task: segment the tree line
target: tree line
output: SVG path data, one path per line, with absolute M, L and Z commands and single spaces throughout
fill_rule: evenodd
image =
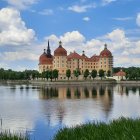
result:
M 127 80 L 140 80 L 140 67 L 131 67 L 127 68 L 121 67 L 115 67 L 114 69 L 113 67 L 113 72 L 116 73 L 120 71 L 122 69 L 126 74 L 126 76 L 125 76 Z
M 57 80 L 59 75 L 59 71 L 57 69 L 44 71 L 45 72 L 40 73 L 36 70 L 27 70 L 20 72 L 22 71 L 14 71 L 10 69 L 8 70 L 4 70 L 2 67 L 0 70 L 0 80 L 26 80 L 33 79 L 44 78 L 48 80 L 50 79 L 52 82 L 53 78 L 55 80 Z M 130 67 L 128 68 L 117 67 L 113 68 L 113 73 L 116 73 L 120 71 L 121 68 L 124 72 L 126 72 L 126 79 L 129 80 L 140 80 L 140 68 L 138 67 Z M 82 74 L 85 80 L 89 77 L 93 79 L 95 79 L 98 75 L 101 79 L 106 76 L 109 77 L 111 76 L 111 71 L 107 71 L 105 74 L 105 71 L 102 69 L 100 69 L 98 73 L 97 70 L 94 69 L 90 72 L 87 68 Z M 81 71 L 78 69 L 74 70 L 73 72 L 69 69 L 67 69 L 65 74 L 68 80 L 71 78 L 72 74 L 78 79 L 78 78 L 81 74 Z
M 36 79 L 40 78 L 44 79 L 44 78 L 48 80 L 50 79 L 52 81 L 54 78 L 55 82 L 57 80 L 59 75 L 59 71 L 57 69 L 51 70 L 47 70 L 41 73 L 40 73 L 36 70 L 27 70 L 20 72 L 22 71 L 14 71 L 10 69 L 6 70 L 5 70 L 2 68 L 0 68 L 0 80 L 25 80 Z M 95 77 L 96 79 L 98 72 L 96 70 L 92 70 L 90 73 L 88 69 L 86 69 L 83 74 L 83 75 L 85 79 L 86 80 L 89 76 L 94 79 Z M 73 71 L 73 75 L 78 79 L 78 78 L 81 74 L 80 70 L 78 69 L 77 69 Z M 66 76 L 68 79 L 69 80 L 72 75 L 72 73 L 70 69 L 67 69 L 66 72 Z M 103 70 L 101 70 L 103 69 L 99 70 L 99 77 L 101 77 L 101 78 L 105 76 L 105 74 Z M 109 70 L 107 75 L 110 76 L 111 74 L 111 73 Z
M 35 78 L 40 76 L 39 72 L 36 70 L 27 70 L 20 72 L 22 71 L 14 71 L 10 69 L 6 70 L 5 71 L 2 67 L 0 70 L 0 80 L 28 80 L 32 78 L 32 79 L 36 79 Z

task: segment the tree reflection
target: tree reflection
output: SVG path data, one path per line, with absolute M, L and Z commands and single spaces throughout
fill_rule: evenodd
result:
M 137 88 L 136 87 L 132 87 L 132 91 L 135 95 Z
M 75 97 L 80 98 L 80 92 L 78 88 L 79 87 L 77 87 L 74 92 Z
M 92 90 L 92 96 L 94 99 L 97 95 L 97 91 L 95 87 L 93 87 Z
M 129 93 L 129 89 L 130 88 L 126 87 L 126 94 L 128 97 Z
M 45 88 L 43 87 L 41 90 L 41 91 L 39 95 L 41 99 L 45 99 L 56 98 L 58 97 L 58 89 L 52 87 L 50 88 L 46 87 L 48 88 Z
M 40 92 L 40 97 L 41 99 L 45 99 L 47 100 L 53 98 L 53 104 L 52 102 L 48 102 L 46 101 L 45 107 L 47 119 L 50 126 L 50 119 L 52 123 L 53 120 L 57 121 L 58 124 L 63 124 L 64 122 L 64 118 L 66 118 L 70 115 L 77 112 L 79 110 L 85 109 L 84 105 L 85 106 L 91 110 L 90 112 L 95 111 L 97 106 L 100 106 L 101 109 L 104 113 L 106 118 L 108 118 L 109 115 L 113 105 L 113 86 L 99 85 L 100 86 L 95 85 L 92 87 L 79 87 L 75 86 L 69 87 L 46 87 L 41 89 Z M 79 99 L 79 101 L 81 100 L 80 104 L 74 99 Z M 87 100 L 87 98 L 89 99 L 89 98 L 93 100 Z M 65 102 L 65 99 L 69 99 L 71 100 L 66 100 Z M 57 99 L 61 99 L 62 100 L 57 100 Z M 70 111 L 70 113 L 66 112 L 69 111 Z M 82 105 L 82 106 L 80 105 L 81 103 Z
M 101 86 L 99 90 L 100 97 L 101 95 L 102 97 L 105 93 L 105 91 L 103 87 Z
M 87 87 L 85 87 L 84 90 L 85 97 L 88 98 L 89 96 L 89 89 L 88 91 Z
M 108 96 L 111 98 L 113 96 L 112 91 L 109 87 L 108 92 Z
M 71 92 L 70 88 L 67 88 L 67 98 L 71 98 Z

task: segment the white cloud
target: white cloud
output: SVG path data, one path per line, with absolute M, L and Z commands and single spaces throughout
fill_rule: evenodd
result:
M 39 55 L 32 53 L 34 52 L 24 51 L 19 52 L 15 51 L 17 52 L 4 52 L 3 55 L 3 60 L 13 61 L 18 60 L 34 60 L 32 61 L 38 60 L 39 56 Z
M 125 21 L 132 20 L 134 18 L 132 17 L 125 17 L 121 18 L 122 17 L 118 18 L 112 18 L 115 20 L 121 21 Z
M 25 9 L 33 4 L 37 3 L 38 0 L 4 0 L 8 2 L 7 3 L 13 7 L 15 7 L 17 9 Z
M 69 52 L 74 50 L 80 53 L 81 53 L 84 49 L 87 56 L 91 56 L 95 54 L 99 55 L 101 51 L 104 47 L 104 44 L 107 43 L 108 45 L 108 49 L 112 52 L 115 59 L 114 64 L 116 66 L 120 66 L 122 63 L 124 66 L 133 65 L 138 65 L 139 56 L 137 59 L 135 56 L 140 54 L 140 41 L 131 41 L 126 35 L 125 31 L 121 29 L 116 29 L 111 32 L 104 35 L 104 36 L 89 40 L 86 40 L 85 36 L 83 35 L 79 32 L 78 31 L 68 32 L 61 36 L 52 35 L 47 37 L 48 38 L 46 39 L 51 38 L 49 39 L 56 43 L 53 46 L 53 50 L 57 48 L 59 39 L 60 40 L 62 40 L 63 45 L 65 49 Z M 129 59 L 133 58 L 133 64 L 130 64 L 131 60 Z M 123 60 L 120 62 L 121 58 Z M 50 44 L 52 44 L 51 42 Z M 120 56 L 120 60 L 119 58 Z M 117 57 L 117 61 L 116 59 Z
M 132 57 L 131 59 L 130 55 L 126 56 L 121 55 L 119 56 L 114 57 L 114 60 L 115 66 L 121 66 L 125 67 L 128 66 L 126 67 L 135 66 L 140 66 L 140 62 L 139 64 L 140 60 L 140 58 Z
M 89 57 L 90 56 L 91 56 L 95 54 L 99 55 L 100 51 L 103 49 L 104 43 L 103 41 L 96 39 L 92 39 L 88 41 L 87 41 L 85 45 L 85 50 Z
M 20 13 L 19 11 L 12 8 L 4 8 L 0 10 L 0 46 L 5 45 L 27 45 L 31 43 L 35 38 L 35 34 L 34 30 L 30 29 L 27 28 L 24 21 L 21 18 Z
M 71 31 L 73 32 L 68 32 L 66 33 L 62 36 L 60 36 L 60 41 L 61 39 L 64 43 L 77 42 L 81 42 L 85 41 L 85 38 L 80 32 L 76 31 Z
M 136 22 L 139 27 L 140 25 L 140 13 L 137 14 Z
M 86 21 L 90 21 L 90 18 L 88 17 L 84 17 L 83 20 Z
M 50 40 L 50 44 L 52 45 L 52 50 L 53 50 L 52 52 L 55 50 L 58 45 L 58 43 L 61 39 L 63 45 L 66 49 L 68 52 L 68 53 L 73 51 L 75 50 L 79 50 L 81 53 L 84 48 L 85 37 L 79 32 L 77 31 L 73 31 L 71 32 L 67 32 L 62 35 L 57 37 L 56 35 L 52 35 L 45 37 L 46 42 L 48 40 Z
M 52 15 L 53 14 L 53 10 L 51 9 L 45 9 L 41 11 L 40 10 L 39 14 L 44 15 Z
M 112 51 L 115 51 L 119 49 L 131 47 L 131 43 L 132 44 L 128 38 L 126 37 L 125 32 L 125 31 L 120 29 L 116 29 L 114 30 L 110 33 L 108 33 L 108 34 L 104 36 L 105 41 L 108 42 L 109 45 L 112 46 Z
M 96 4 L 94 3 L 86 5 L 75 5 L 68 7 L 68 10 L 70 10 L 74 12 L 81 13 L 88 11 L 87 10 L 92 8 L 96 8 Z
M 0 68 L 2 68 L 9 69 L 8 65 L 6 63 L 2 62 L 0 62 Z M 1 55 L 0 54 L 0 56 L 1 56 Z
M 102 5 L 104 6 L 116 1 L 118 0 L 102 0 Z

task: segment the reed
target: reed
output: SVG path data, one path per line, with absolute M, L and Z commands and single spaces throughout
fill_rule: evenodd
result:
M 0 132 L 0 140 L 29 140 L 29 139 L 28 135 L 24 135 L 20 133 L 12 133 L 9 131 L 4 131 Z
M 99 122 L 94 123 L 90 123 L 69 128 L 64 128 L 58 131 L 59 132 L 55 135 L 54 140 L 139 140 L 140 138 L 140 119 L 134 119 L 136 120 L 124 118 L 119 118 L 121 119 L 110 121 L 110 123 L 109 124 L 103 123 L 97 123 Z

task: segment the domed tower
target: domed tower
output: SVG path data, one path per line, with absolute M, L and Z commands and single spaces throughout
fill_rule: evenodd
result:
M 67 51 L 62 47 L 62 43 L 60 40 L 59 45 L 59 46 L 54 52 L 53 67 L 55 69 L 59 70 L 59 74 L 63 74 L 62 75 L 66 73 L 67 67 Z
M 48 42 L 47 53 L 45 48 L 44 51 L 42 55 L 40 56 L 39 61 L 39 72 L 42 73 L 44 71 L 53 69 L 53 56 L 51 54 L 50 45 L 49 44 L 49 40 Z
M 104 49 L 105 50 L 101 51 L 100 56 L 99 65 L 99 69 L 102 69 L 107 72 L 109 70 L 110 70 L 112 74 L 113 62 L 113 58 L 112 54 L 107 48 L 107 44 L 104 45 Z

